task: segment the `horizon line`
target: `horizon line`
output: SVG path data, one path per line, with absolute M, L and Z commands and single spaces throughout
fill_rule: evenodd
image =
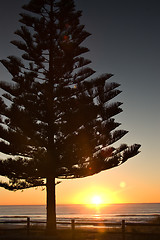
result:
M 128 202 L 124 203 L 108 203 L 98 204 L 102 206 L 107 205 L 113 205 L 128 204 L 160 204 L 160 202 Z M 44 206 L 47 204 L 0 204 L 0 206 Z M 93 204 L 91 203 L 92 204 L 85 203 L 57 203 L 56 206 L 61 205 L 95 205 L 97 204 Z

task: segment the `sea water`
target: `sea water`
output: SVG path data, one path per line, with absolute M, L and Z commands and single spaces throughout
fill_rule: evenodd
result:
M 57 221 L 62 222 L 69 222 L 73 219 L 80 222 L 91 222 L 95 221 L 110 222 L 119 222 L 124 219 L 128 222 L 144 222 L 149 221 L 155 218 L 160 215 L 160 203 L 145 203 L 143 204 L 137 203 L 133 204 L 110 204 L 98 206 L 94 205 L 90 206 L 77 204 L 78 205 L 57 205 Z M 0 205 L 0 217 L 7 216 L 25 216 L 29 217 L 33 221 L 46 222 L 46 206 L 44 205 Z

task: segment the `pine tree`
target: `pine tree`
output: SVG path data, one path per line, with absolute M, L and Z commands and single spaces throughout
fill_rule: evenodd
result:
M 30 0 L 28 4 L 22 7 L 24 11 L 20 15 L 21 28 L 15 32 L 19 40 L 15 40 L 10 42 L 23 52 L 21 57 L 9 56 L 7 60 L 1 60 L 1 62 L 11 74 L 13 83 L 0 82 L 0 86 L 4 93 L 0 100 L 0 152 L 7 154 L 6 160 L 0 160 L 0 175 L 9 178 L 6 182 L 0 182 L 0 186 L 10 190 L 16 190 L 29 188 L 39 186 L 46 186 L 47 196 L 47 229 L 56 229 L 55 191 L 56 179 L 69 179 L 86 177 L 123 164 L 128 159 L 138 154 L 140 145 L 136 144 L 129 146 L 122 144 L 117 148 L 112 145 L 124 136 L 128 131 L 116 129 L 120 124 L 115 121 L 114 116 L 122 111 L 120 107 L 121 103 L 117 102 L 112 103 L 111 100 L 121 92 L 118 88 L 119 84 L 109 81 L 113 74 L 104 74 L 98 77 L 89 78 L 96 72 L 88 66 L 91 62 L 80 55 L 89 52 L 88 48 L 81 46 L 82 42 L 90 35 L 79 22 L 81 11 L 75 11 L 74 0 Z

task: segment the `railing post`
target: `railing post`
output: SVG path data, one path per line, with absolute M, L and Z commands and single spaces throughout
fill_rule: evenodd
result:
M 29 236 L 30 224 L 30 217 L 27 217 L 27 233 Z
M 71 223 L 72 235 L 72 239 L 74 239 L 74 235 L 75 227 L 75 220 L 73 219 L 72 218 Z
M 71 221 L 71 226 L 73 232 L 75 229 L 75 220 L 73 218 Z
M 125 220 L 122 220 L 122 239 L 125 240 Z

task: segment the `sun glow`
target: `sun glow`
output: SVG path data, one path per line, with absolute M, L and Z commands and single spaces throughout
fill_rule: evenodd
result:
M 90 186 L 87 188 L 83 189 L 83 190 L 78 192 L 75 196 L 73 200 L 73 203 L 76 204 L 83 204 L 87 205 L 87 206 L 92 208 L 93 207 L 100 207 L 107 204 L 111 204 L 119 202 L 119 200 L 116 193 L 111 191 L 110 189 L 105 188 L 101 186 L 97 186 L 93 185 L 95 186 Z
M 93 196 L 92 200 L 91 198 L 92 204 L 93 204 L 97 205 L 102 204 L 102 200 L 101 197 L 96 195 L 97 196 Z

